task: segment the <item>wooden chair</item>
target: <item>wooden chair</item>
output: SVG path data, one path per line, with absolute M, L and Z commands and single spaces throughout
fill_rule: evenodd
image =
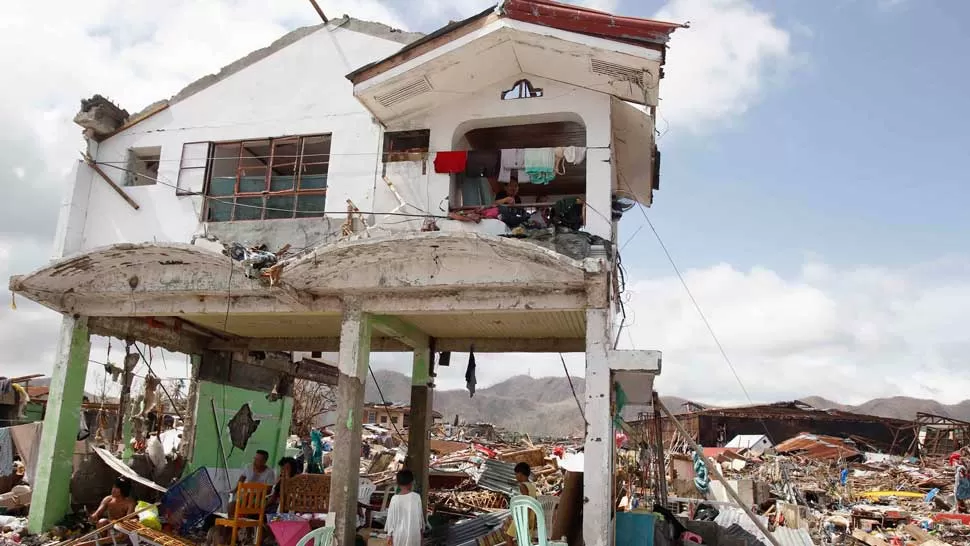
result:
M 246 528 L 256 528 L 256 546 L 261 546 L 265 517 L 265 513 L 269 486 L 261 483 L 241 482 L 237 487 L 234 516 L 232 519 L 218 518 L 214 524 L 218 527 L 228 527 L 232 530 L 230 546 L 236 546 L 239 529 Z M 246 516 L 255 516 L 255 519 Z

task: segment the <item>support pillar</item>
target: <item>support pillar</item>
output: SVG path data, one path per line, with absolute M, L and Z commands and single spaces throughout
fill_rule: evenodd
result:
M 371 341 L 371 328 L 369 316 L 356 309 L 349 309 L 344 313 L 341 328 L 339 358 L 339 378 L 337 386 L 337 420 L 335 430 L 328 523 L 336 526 L 335 535 L 339 546 L 354 545 L 356 523 L 365 385 Z
M 68 513 L 70 505 L 70 484 L 73 471 L 73 456 L 80 420 L 80 414 L 90 350 L 90 340 L 86 317 L 65 317 L 62 322 L 58 348 L 50 385 L 50 390 L 41 437 L 29 516 L 29 531 L 33 534 L 41 533 L 49 529 Z
M 433 366 L 431 350 L 427 347 L 415 348 L 413 352 L 412 379 L 409 425 L 407 467 L 415 474 L 415 482 L 421 493 L 423 506 L 427 509 L 429 487 L 430 445 L 430 429 L 433 423 L 433 383 L 432 378 Z
M 608 355 L 610 346 L 609 323 L 609 309 L 588 309 L 586 313 L 586 371 L 585 416 L 588 423 L 586 433 L 584 453 L 584 477 L 583 535 L 586 546 L 609 546 L 613 544 L 612 500 L 613 478 L 613 430 L 611 412 L 611 374 Z
M 196 423 L 198 422 L 199 402 L 199 373 L 202 360 L 201 355 L 190 355 L 191 368 L 187 396 L 187 401 L 183 421 L 183 430 L 182 441 L 180 445 L 180 453 L 190 468 L 197 468 L 192 464 L 194 455 Z

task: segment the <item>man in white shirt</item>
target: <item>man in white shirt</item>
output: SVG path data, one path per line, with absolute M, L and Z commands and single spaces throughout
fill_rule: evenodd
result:
M 276 475 L 274 470 L 267 465 L 269 455 L 267 451 L 263 450 L 257 450 L 253 460 L 252 464 L 244 468 L 238 482 L 256 482 L 265 484 L 271 487 L 276 483 Z
M 276 475 L 274 470 L 267 465 L 269 455 L 267 451 L 263 450 L 257 450 L 251 465 L 244 467 L 237 483 L 249 482 L 252 483 L 262 483 L 272 488 L 276 482 Z M 229 505 L 229 514 L 231 518 L 234 513 L 236 496 L 235 490 L 230 494 Z M 269 488 L 266 493 L 269 494 L 270 490 Z
M 410 470 L 405 469 L 397 473 L 397 483 L 400 488 L 400 492 L 394 495 L 390 501 L 385 527 L 388 537 L 388 546 L 420 546 L 422 541 L 422 534 L 425 519 L 421 496 L 412 490 L 414 475 Z

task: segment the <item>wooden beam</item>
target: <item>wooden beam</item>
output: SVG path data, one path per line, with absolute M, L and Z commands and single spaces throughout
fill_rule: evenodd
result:
M 81 153 L 82 157 L 85 163 L 91 168 L 135 210 L 140 209 L 140 206 L 98 166 L 91 156 L 85 153 Z
M 318 4 L 316 0 L 310 0 L 310 2 L 320 18 L 325 25 L 329 22 L 327 17 Z
M 371 324 L 373 329 L 384 334 L 388 337 L 395 339 L 411 348 L 416 349 L 427 348 L 430 343 L 430 339 L 428 335 L 413 325 L 396 317 L 387 315 L 370 315 Z
M 533 353 L 584 352 L 586 346 L 585 339 L 560 338 L 436 338 L 436 351 L 467 352 L 471 346 L 479 353 L 503 353 L 510 352 Z M 211 340 L 207 349 L 222 351 L 289 351 L 312 352 L 338 352 L 340 339 L 336 337 L 304 338 L 280 338 L 252 338 L 232 340 Z M 370 352 L 412 352 L 413 348 L 393 338 L 381 337 L 372 337 Z

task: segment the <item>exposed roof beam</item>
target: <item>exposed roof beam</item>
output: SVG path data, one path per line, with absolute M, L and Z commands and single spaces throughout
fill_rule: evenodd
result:
M 489 353 L 521 352 L 528 353 L 586 352 L 585 339 L 544 338 L 435 338 L 435 347 L 436 351 L 466 352 L 473 347 L 476 352 Z M 251 338 L 232 341 L 212 340 L 207 349 L 223 351 L 271 351 L 338 352 L 340 343 L 339 337 L 319 337 L 317 338 Z M 412 352 L 412 347 L 396 339 L 384 337 L 372 337 L 371 352 Z
M 412 348 L 419 349 L 428 347 L 430 343 L 430 339 L 428 335 L 413 325 L 405 321 L 393 316 L 383 315 L 371 315 L 370 318 L 372 327 L 376 330 Z

